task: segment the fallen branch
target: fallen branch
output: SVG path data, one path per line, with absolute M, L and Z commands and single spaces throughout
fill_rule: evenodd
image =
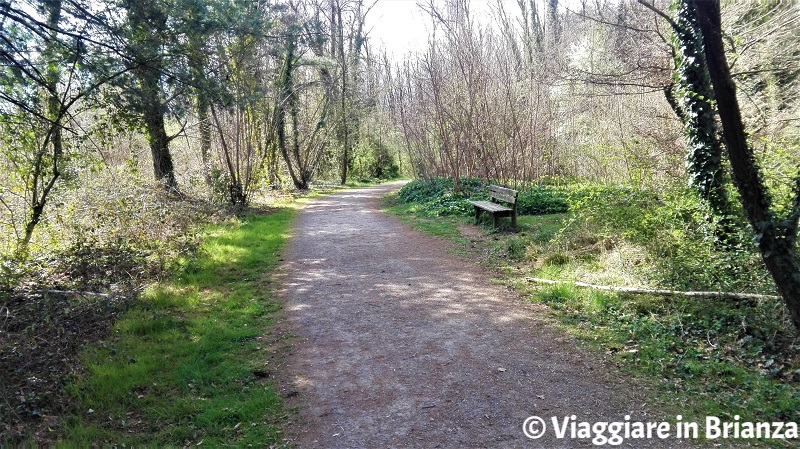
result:
M 636 294 L 651 294 L 665 296 L 681 296 L 707 298 L 749 300 L 780 300 L 781 296 L 756 294 L 748 293 L 737 293 L 710 291 L 683 291 L 621 287 L 595 285 L 576 281 L 559 281 L 537 278 L 525 277 L 526 282 L 552 285 L 561 284 L 568 284 L 591 289 Z
M 108 298 L 112 296 L 105 293 L 92 292 L 86 291 L 60 290 L 38 290 L 33 293 L 45 294 L 58 295 L 68 297 L 74 297 L 78 296 L 87 297 L 91 296 L 95 297 Z
M 10 309 L 9 308 L 4 306 L 5 307 L 0 307 L 0 315 L 5 314 L 5 318 L 3 321 L 2 325 L 0 325 L 0 332 L 2 332 L 5 327 L 5 326 L 8 321 L 12 316 L 10 313 Z

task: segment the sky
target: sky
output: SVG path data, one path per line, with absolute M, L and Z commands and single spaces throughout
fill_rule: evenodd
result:
M 399 60 L 409 52 L 416 52 L 425 50 L 429 30 L 431 26 L 431 19 L 419 8 L 417 0 L 378 0 L 366 18 L 367 28 L 372 45 L 379 47 L 384 46 L 390 55 Z M 497 0 L 470 0 L 470 8 L 474 18 L 476 13 L 488 17 L 489 5 Z
M 427 40 L 427 29 L 430 25 L 418 7 L 416 0 L 378 0 L 367 16 L 367 27 L 372 45 L 379 48 L 385 47 L 388 53 L 396 58 L 400 58 L 410 51 L 415 52 L 423 49 Z
M 376 3 L 366 18 L 367 26 L 372 45 L 379 48 L 383 45 L 395 60 L 400 60 L 409 52 L 424 51 L 431 22 L 426 13 L 422 12 L 417 3 L 427 4 L 429 0 L 376 0 Z M 489 20 L 491 8 L 496 4 L 498 0 L 469 0 L 472 18 Z M 505 10 L 510 13 L 519 13 L 519 7 L 516 0 L 503 0 Z M 560 10 L 564 11 L 564 4 L 575 9 L 579 9 L 580 0 L 559 0 Z M 540 11 L 544 14 L 545 7 L 544 0 L 538 0 Z M 370 5 L 371 1 L 367 0 L 365 4 Z M 433 0 L 440 4 L 442 0 Z

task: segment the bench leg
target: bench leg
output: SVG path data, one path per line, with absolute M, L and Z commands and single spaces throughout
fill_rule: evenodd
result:
M 479 224 L 479 221 L 481 209 L 479 207 L 475 206 L 475 223 L 476 225 Z
M 516 231 L 517 225 L 517 214 L 515 209 L 512 213 L 512 226 Z
M 493 220 L 494 228 L 497 228 L 498 226 L 498 215 L 493 213 L 492 216 L 493 216 Z

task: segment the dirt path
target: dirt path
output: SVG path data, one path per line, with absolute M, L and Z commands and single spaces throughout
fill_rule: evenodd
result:
M 417 233 L 379 209 L 380 195 L 400 186 L 389 184 L 371 188 L 345 191 L 315 201 L 301 210 L 286 255 L 284 294 L 292 330 L 300 336 L 288 358 L 297 386 L 302 424 L 293 438 L 300 448 L 414 448 L 592 447 L 590 440 L 555 439 L 549 419 L 577 414 L 579 421 L 619 421 L 628 413 L 633 421 L 660 421 L 667 417 L 648 414 L 646 399 L 640 388 L 619 379 L 622 374 L 576 347 L 572 341 L 538 323 L 535 308 L 523 306 L 517 296 L 490 282 L 490 278 L 477 265 L 447 252 L 448 242 Z M 549 430 L 542 439 L 530 440 L 522 432 L 523 421 L 532 414 L 545 418 Z M 622 447 L 680 447 L 673 438 L 667 441 L 627 440 Z

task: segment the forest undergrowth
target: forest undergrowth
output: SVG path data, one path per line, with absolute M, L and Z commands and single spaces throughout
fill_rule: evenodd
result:
M 648 378 L 656 384 L 664 402 L 685 415 L 733 417 L 738 414 L 743 421 L 797 421 L 800 417 L 800 341 L 782 301 L 770 298 L 739 300 L 615 293 L 575 287 L 574 281 L 607 286 L 749 293 L 775 295 L 775 289 L 746 230 L 735 236 L 735 244 L 723 247 L 716 236 L 714 226 L 692 192 L 679 187 L 659 191 L 631 187 L 576 183 L 544 183 L 520 188 L 518 230 L 512 230 L 508 219 L 496 230 L 485 215 L 478 233 L 467 230 L 474 225 L 473 208 L 466 199 L 487 199 L 487 182 L 462 178 L 455 192 L 451 178 L 414 181 L 389 199 L 390 210 L 423 231 L 453 239 L 456 253 L 479 255 L 484 264 L 502 270 L 502 282 L 517 289 L 531 301 L 548 305 L 552 324 L 572 334 L 632 374 Z M 529 282 L 526 278 L 545 278 L 566 283 L 544 286 Z

